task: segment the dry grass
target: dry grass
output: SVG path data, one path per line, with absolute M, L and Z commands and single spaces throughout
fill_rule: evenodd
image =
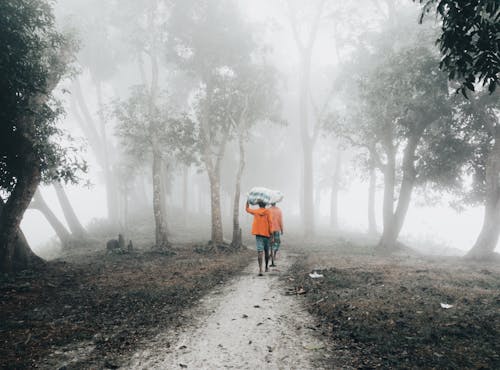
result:
M 191 306 L 207 291 L 242 270 L 249 263 L 249 254 L 244 251 L 240 253 L 201 255 L 193 251 L 192 245 L 176 246 L 174 256 L 150 253 L 141 253 L 117 255 L 107 255 L 101 252 L 78 257 L 78 262 L 53 261 L 42 271 L 29 272 L 0 282 L 1 297 L 0 302 L 0 368 L 29 368 L 34 366 L 57 347 L 81 341 L 95 341 L 95 347 L 86 360 L 74 366 L 78 368 L 102 367 L 104 357 L 109 361 L 119 361 L 120 356 L 126 355 L 133 350 L 136 343 L 172 325 L 178 325 L 181 319 L 180 314 L 184 309 Z
M 370 255 L 368 248 L 363 255 L 361 246 L 350 246 L 345 241 L 336 245 L 309 249 L 306 256 L 292 268 L 289 284 L 303 287 L 307 292 L 305 296 L 309 310 L 318 317 L 324 334 L 332 339 L 333 356 L 343 357 L 345 367 L 366 368 L 500 368 L 500 266 L 494 263 L 482 264 L 470 264 L 458 258 L 446 259 L 405 256 L 383 258 Z M 307 274 L 313 270 L 323 273 L 324 278 L 312 279 Z M 453 308 L 443 309 L 441 303 L 452 304 Z M 354 250 L 356 255 L 350 255 L 349 250 Z

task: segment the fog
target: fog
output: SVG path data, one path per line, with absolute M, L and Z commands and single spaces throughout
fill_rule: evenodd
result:
M 237 37 L 253 39 L 256 45 L 251 52 L 256 64 L 271 68 L 274 77 L 278 109 L 271 118 L 256 119 L 245 140 L 245 168 L 241 179 L 240 217 L 244 239 L 250 234 L 251 217 L 245 213 L 245 195 L 254 185 L 281 190 L 285 196 L 280 204 L 285 218 L 286 232 L 299 237 L 340 235 L 344 233 L 367 233 L 369 174 L 363 149 L 352 145 L 333 130 L 321 127 L 312 146 L 312 206 L 314 213 L 313 231 L 304 229 L 307 212 L 304 207 L 304 163 L 300 103 L 304 96 L 308 132 L 312 133 L 317 122 L 350 108 L 346 91 L 356 88 L 355 70 L 358 65 L 368 69 L 380 63 L 380 53 L 372 52 L 372 59 L 359 60 L 359 49 L 374 50 L 382 43 L 391 44 L 397 50 L 436 31 L 437 25 L 433 17 L 419 25 L 420 6 L 409 1 L 322 1 L 234 0 L 246 34 Z M 58 89 L 66 112 L 59 125 L 77 141 L 65 143 L 80 146 L 79 155 L 88 162 L 88 170 L 79 184 L 66 184 L 65 189 L 75 213 L 85 228 L 115 224 L 107 232 L 110 237 L 121 231 L 133 229 L 135 216 L 145 214 L 153 222 L 153 190 L 150 155 L 138 156 L 128 152 L 117 133 L 119 122 L 113 112 L 118 102 L 125 102 L 131 95 L 131 87 L 152 80 L 150 38 L 138 31 L 162 33 L 152 41 L 158 46 L 159 91 L 165 89 L 174 98 L 165 98 L 159 92 L 158 101 L 171 99 L 179 109 L 191 112 L 196 108 L 191 103 L 201 86 L 195 74 L 179 70 L 169 58 L 169 34 L 171 18 L 168 2 L 105 1 L 59 0 L 56 4 L 57 22 L 62 30 L 69 30 L 79 42 L 75 76 Z M 469 204 L 461 201 L 462 192 L 416 185 L 412 194 L 410 206 L 398 240 L 412 247 L 431 253 L 462 254 L 471 248 L 480 231 L 484 212 L 481 204 Z M 210 183 L 199 153 L 194 161 L 182 163 L 178 157 L 172 156 L 164 160 L 162 174 L 164 179 L 166 222 L 172 242 L 190 239 L 209 240 L 211 227 Z M 231 240 L 235 178 L 239 163 L 238 138 L 230 134 L 221 163 L 221 210 L 225 240 Z M 37 253 L 50 253 L 59 242 L 51 226 L 39 211 L 30 208 L 25 215 L 21 225 L 30 244 Z M 296 37 L 306 44 L 321 2 L 323 4 L 311 50 L 308 91 L 301 94 L 301 60 Z M 40 190 L 55 216 L 69 229 L 53 186 L 45 183 Z M 376 170 L 375 214 L 378 234 L 382 232 L 383 190 L 384 180 L 381 172 Z M 123 194 L 122 185 L 128 187 L 127 208 L 110 217 L 108 193 Z M 332 229 L 332 184 L 338 181 L 338 226 Z M 110 171 L 107 175 L 95 150 L 105 150 Z M 89 135 L 92 121 L 100 139 L 97 145 Z M 338 157 L 341 161 L 339 179 L 333 180 Z M 181 232 L 178 227 L 183 217 L 191 227 Z M 460 211 L 450 206 L 453 202 L 462 204 Z M 222 37 L 215 32 L 212 36 L 208 29 L 206 37 Z M 388 26 L 401 31 L 387 33 Z M 148 25 L 148 17 L 154 17 L 153 26 Z M 227 50 L 232 58 L 237 50 Z M 316 115 L 321 109 L 324 114 L 321 119 Z M 438 51 L 430 42 L 427 47 Z M 181 35 L 186 30 L 176 29 Z M 294 37 L 294 21 L 297 33 Z M 183 188 L 187 182 L 187 194 Z

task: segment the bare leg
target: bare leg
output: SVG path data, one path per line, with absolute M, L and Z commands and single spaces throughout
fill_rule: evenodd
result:
M 258 260 L 259 270 L 259 274 L 262 274 L 263 270 L 262 272 L 263 253 L 264 252 L 260 251 L 258 253 Z
M 268 271 L 269 257 L 269 245 L 266 245 L 268 246 L 264 248 L 265 256 L 265 271 L 268 272 L 269 270 Z

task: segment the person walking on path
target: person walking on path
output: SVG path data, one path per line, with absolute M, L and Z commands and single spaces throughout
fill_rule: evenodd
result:
M 265 208 L 266 204 L 262 202 L 258 202 L 259 208 L 257 209 L 251 209 L 248 202 L 246 204 L 246 211 L 254 216 L 252 228 L 252 234 L 256 236 L 256 245 L 258 254 L 259 276 L 262 276 L 262 258 L 265 253 L 265 272 L 269 271 L 268 267 L 269 259 L 270 238 L 272 237 L 272 216 L 270 210 Z
M 280 235 L 283 235 L 283 229 L 282 212 L 280 208 L 276 206 L 276 203 L 272 203 L 269 209 L 272 217 L 272 223 L 271 228 L 272 234 L 271 251 L 270 249 L 271 257 L 271 267 L 276 267 L 275 262 L 280 245 L 281 244 Z

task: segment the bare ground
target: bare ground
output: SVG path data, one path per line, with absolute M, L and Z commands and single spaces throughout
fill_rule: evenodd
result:
M 97 369 L 118 367 L 130 357 L 139 342 L 153 337 L 164 330 L 184 323 L 182 311 L 194 305 L 207 292 L 217 286 L 222 285 L 232 277 L 240 273 L 250 261 L 250 254 L 245 251 L 231 254 L 197 253 L 195 246 L 186 244 L 174 247 L 175 255 L 141 252 L 119 255 L 109 255 L 102 252 L 94 252 L 48 263 L 42 270 L 24 272 L 17 275 L 0 277 L 0 368 Z
M 154 340 L 143 343 L 142 348 L 133 355 L 126 368 L 143 369 L 171 369 L 180 368 L 203 369 L 306 369 L 321 368 L 314 364 L 317 359 L 328 355 L 324 350 L 326 346 L 322 338 L 318 334 L 314 321 L 304 308 L 299 296 L 287 294 L 286 284 L 280 277 L 289 267 L 294 257 L 284 254 L 279 261 L 279 267 L 273 268 L 262 277 L 258 277 L 256 263 L 249 265 L 242 274 L 229 285 L 214 290 L 200 300 L 201 304 L 184 313 L 184 325 L 165 331 Z
M 498 261 L 472 262 L 457 257 L 445 258 L 435 257 L 431 258 L 409 253 L 387 257 L 372 256 L 370 247 L 337 240 L 321 246 L 311 245 L 290 271 L 290 286 L 304 290 L 309 310 L 322 324 L 320 328 L 330 336 L 331 351 L 339 366 L 324 361 L 324 367 L 359 368 L 474 369 L 500 369 L 500 265 Z M 314 270 L 324 277 L 313 279 L 308 275 Z

